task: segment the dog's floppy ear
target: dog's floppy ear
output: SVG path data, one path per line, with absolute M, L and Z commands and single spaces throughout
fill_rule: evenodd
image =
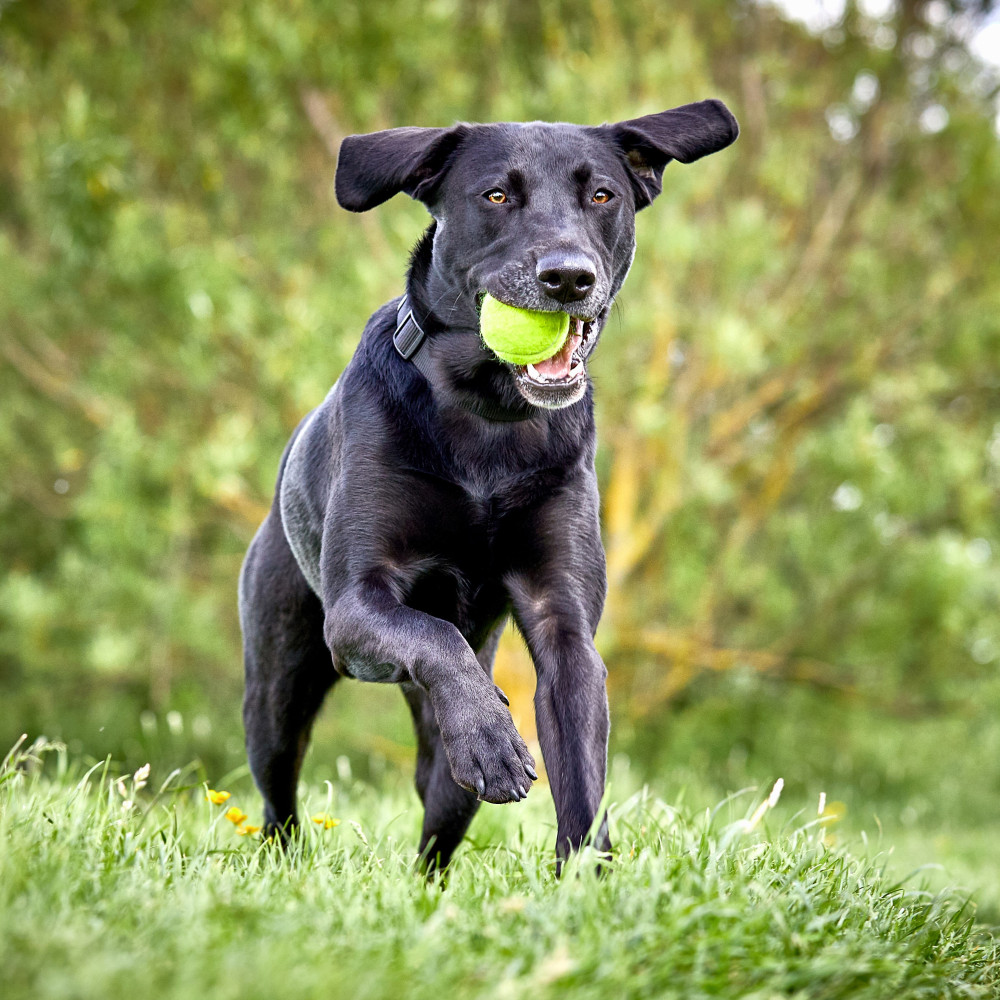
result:
M 468 131 L 467 126 L 459 125 L 452 128 L 403 127 L 367 134 L 347 136 L 341 144 L 335 179 L 336 198 L 343 208 L 356 212 L 365 211 L 381 204 L 400 191 L 426 203 L 431 200 L 448 167 L 449 160 Z
M 720 150 L 731 144 L 739 134 L 738 124 L 729 109 L 719 100 L 711 99 L 678 107 L 673 109 L 603 127 L 624 156 L 634 191 L 637 210 L 649 205 L 662 189 L 662 172 L 670 160 L 688 163 Z

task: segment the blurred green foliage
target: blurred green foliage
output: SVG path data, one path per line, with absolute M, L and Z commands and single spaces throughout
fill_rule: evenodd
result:
M 948 738 L 958 747 L 995 706 L 1000 661 L 1000 150 L 992 119 L 997 77 L 968 54 L 946 5 L 903 2 L 877 20 L 850 3 L 843 21 L 822 34 L 786 22 L 773 7 L 718 0 L 665 5 L 654 0 L 0 0 L 0 746 L 24 730 L 85 739 L 87 749 L 146 752 L 169 712 L 203 758 L 238 761 L 241 675 L 234 583 L 245 547 L 268 504 L 283 443 L 299 418 L 323 396 L 349 358 L 369 312 L 401 290 L 407 252 L 426 222 L 421 208 L 402 198 L 361 217 L 341 212 L 332 194 L 336 149 L 343 134 L 405 124 L 450 124 L 455 119 L 617 120 L 716 95 L 732 107 L 744 128 L 737 145 L 691 167 L 672 165 L 662 197 L 639 218 L 639 255 L 592 368 L 599 398 L 599 457 L 611 591 L 599 641 L 611 673 L 618 746 L 629 746 L 650 767 L 684 751 L 683 737 L 663 735 L 669 711 L 698 720 L 724 774 L 731 748 L 776 754 L 768 734 L 786 724 L 791 748 L 817 772 L 840 751 L 793 747 L 802 733 L 825 731 L 816 746 L 839 746 L 838 732 L 871 746 L 886 719 L 959 719 Z M 844 767 L 845 779 L 865 774 L 864 749 Z M 994 764 L 983 779 L 1000 792 Z

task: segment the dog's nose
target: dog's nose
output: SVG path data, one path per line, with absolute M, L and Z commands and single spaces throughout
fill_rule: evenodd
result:
M 537 279 L 544 293 L 560 302 L 565 303 L 582 299 L 588 294 L 595 283 L 596 276 L 593 264 L 589 259 L 581 254 L 549 254 L 539 261 L 536 270 Z

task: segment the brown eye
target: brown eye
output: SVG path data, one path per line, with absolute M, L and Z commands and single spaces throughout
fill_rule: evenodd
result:
M 485 196 L 492 204 L 502 204 L 507 201 L 507 197 L 505 193 L 498 188 L 487 193 Z
M 592 197 L 592 202 L 599 204 L 604 204 L 610 201 L 613 196 L 608 190 L 601 189 L 596 191 Z

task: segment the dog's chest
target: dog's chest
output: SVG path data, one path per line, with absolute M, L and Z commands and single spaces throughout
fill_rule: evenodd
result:
M 488 493 L 422 476 L 414 479 L 408 491 L 408 501 L 401 510 L 390 559 L 406 605 L 451 622 L 474 644 L 486 634 L 509 607 L 505 579 L 534 543 L 535 515 L 545 496 L 546 475 L 530 474 L 510 478 Z

